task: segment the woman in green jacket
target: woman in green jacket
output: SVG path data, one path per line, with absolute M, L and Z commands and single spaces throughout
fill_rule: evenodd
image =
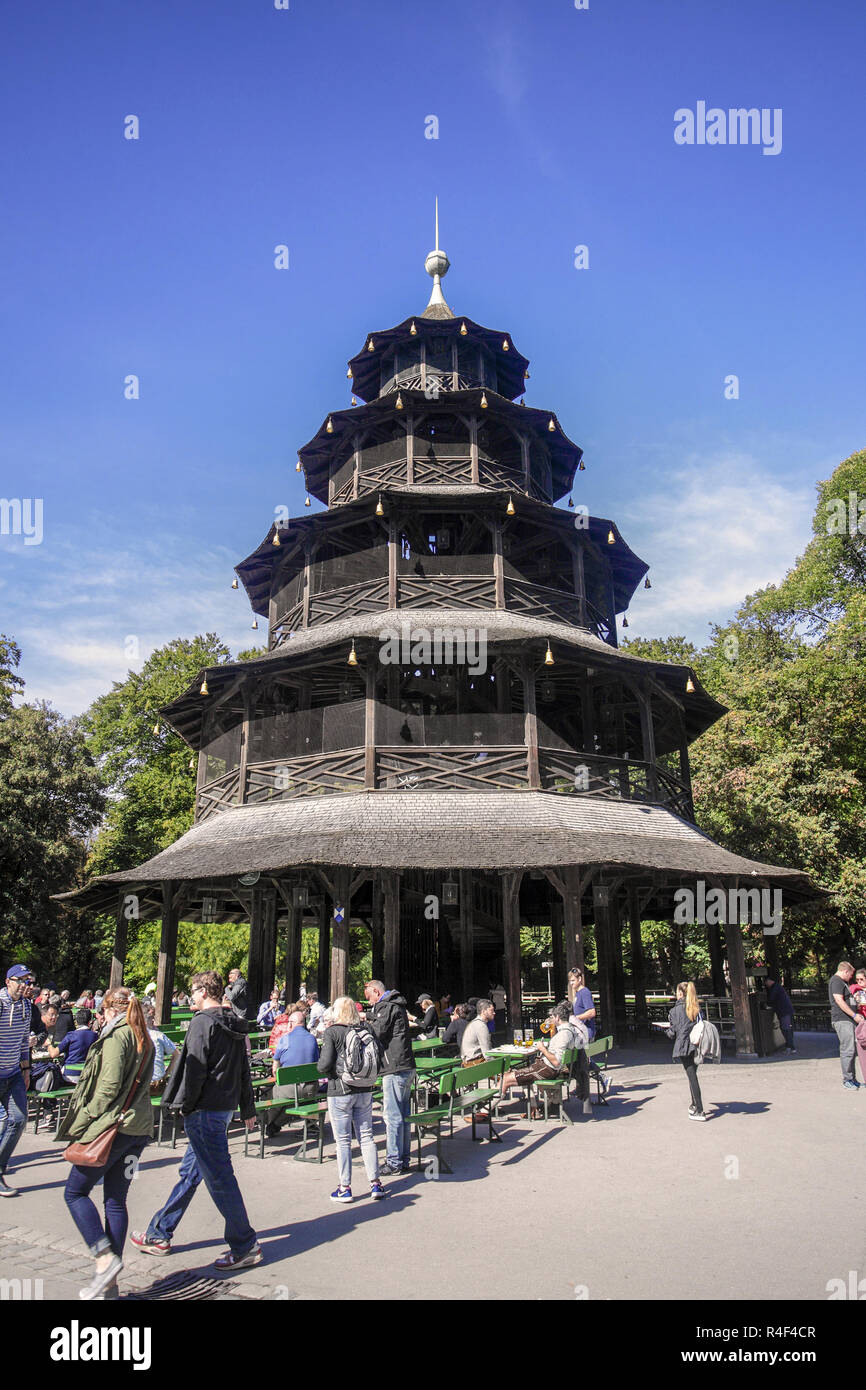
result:
M 154 1134 L 149 1084 L 153 1069 L 153 1047 L 140 1004 L 127 988 L 110 989 L 104 1000 L 105 1025 L 96 1041 L 92 1044 L 68 1111 L 57 1132 L 57 1141 L 90 1143 L 118 1121 L 119 1125 L 106 1165 L 99 1167 L 72 1166 L 66 1184 L 64 1198 L 74 1221 L 96 1262 L 93 1281 L 79 1292 L 82 1299 L 104 1298 L 123 1267 L 122 1253 L 128 1227 L 127 1194 L 142 1151 Z M 101 1180 L 103 1184 L 104 1224 L 89 1194 Z M 139 1072 L 141 1077 L 129 1108 L 123 1110 Z

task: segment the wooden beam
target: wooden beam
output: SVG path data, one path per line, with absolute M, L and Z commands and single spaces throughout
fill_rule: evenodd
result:
M 318 953 L 316 989 L 319 999 L 323 1002 L 328 1000 L 330 961 L 330 933 L 331 923 L 330 908 L 327 897 L 323 897 L 319 910 Z
M 382 889 L 381 874 L 377 872 L 373 879 L 371 925 L 372 951 L 371 978 L 384 980 L 384 898 Z
M 553 973 L 552 980 L 555 999 L 560 1000 L 567 998 L 567 968 L 565 960 L 563 922 L 563 902 L 557 895 L 550 898 L 551 935 L 551 957 L 553 961 Z
M 738 922 L 728 922 L 726 926 L 726 939 L 735 1028 L 736 1048 L 737 1055 L 753 1057 L 757 1056 L 757 1052 L 751 1015 L 741 928 Z
M 178 914 L 175 902 L 176 882 L 166 880 L 163 884 L 163 902 L 157 976 L 157 987 L 155 1003 L 156 1022 L 160 1025 L 170 1024 L 171 1019 L 171 1003 L 174 987 L 178 926 Z
M 635 1019 L 637 1032 L 649 1032 L 649 1026 L 645 979 L 645 962 L 641 932 L 641 914 L 639 902 L 639 892 L 637 886 L 631 886 L 627 889 L 628 901 L 630 939 L 632 963 L 632 978 L 635 1001 Z
M 523 875 L 523 871 L 511 871 L 501 874 L 504 948 L 506 978 L 505 982 L 507 1015 L 507 1026 L 510 1031 L 522 1028 L 522 999 L 520 965 L 519 909 L 519 890 Z
M 471 871 L 465 868 L 459 870 L 459 893 L 460 897 L 459 908 L 460 912 L 459 925 L 461 998 L 464 1003 L 472 994 L 474 981 L 474 904 L 473 879 Z
M 365 790 L 374 790 L 376 785 L 376 659 L 372 654 L 366 658 L 365 673 L 365 760 L 364 779 Z
M 653 801 L 658 800 L 659 794 L 658 779 L 656 765 L 656 753 L 652 711 L 651 694 L 648 688 L 635 690 L 639 706 L 641 727 L 643 759 L 647 766 L 648 790 Z
M 397 533 L 396 520 L 392 515 L 389 519 L 388 552 L 388 609 L 396 609 L 398 605 Z
M 476 486 L 479 482 L 479 461 L 478 438 L 478 422 L 477 417 L 472 416 L 469 423 L 470 435 L 470 482 Z
M 259 1004 L 268 999 L 275 985 L 277 932 L 276 926 L 277 914 L 277 897 L 275 889 L 272 885 L 263 889 L 262 948 L 261 983 L 260 998 L 253 1002 L 253 1013 L 248 1012 L 248 1018 L 256 1019 Z
M 398 988 L 398 984 L 401 964 L 400 955 L 400 881 L 398 872 L 394 870 L 382 871 L 382 883 L 384 903 L 384 945 L 383 949 L 384 969 L 383 979 L 387 989 Z
M 563 910 L 563 926 L 566 970 L 575 969 L 585 970 L 584 942 L 581 912 L 581 904 L 582 890 L 578 866 L 567 866 L 561 871 L 565 890 L 562 896 Z
M 523 665 L 523 682 L 525 715 L 524 720 L 525 731 L 524 736 L 527 749 L 527 765 L 528 785 L 531 790 L 539 790 L 541 786 L 539 763 L 535 676 L 535 669 L 528 660 Z
M 351 913 L 350 873 L 347 867 L 340 866 L 333 872 L 337 891 L 333 903 L 330 984 L 330 1002 L 345 994 L 348 986 L 349 932 Z M 337 921 L 336 912 L 341 912 L 342 920 Z
M 251 889 L 249 916 L 249 947 L 246 976 L 247 984 L 247 1019 L 255 1019 L 259 1005 L 262 1001 L 262 994 L 264 974 L 264 908 L 263 889 L 259 883 Z
M 493 539 L 494 547 L 493 566 L 495 590 L 495 608 L 500 609 L 505 609 L 504 568 L 502 541 L 502 523 L 497 519 L 493 525 Z
M 291 902 L 288 908 L 285 941 L 285 965 L 286 999 L 287 1004 L 297 1000 L 300 990 L 301 947 L 302 935 L 303 910 L 299 902 L 301 884 L 293 884 L 291 895 Z
M 724 975 L 721 930 L 717 924 L 706 924 L 709 952 L 713 995 L 718 998 L 725 998 L 727 994 L 727 989 Z
M 302 626 L 306 629 L 309 625 L 311 593 L 312 565 L 312 545 L 308 542 L 304 548 L 304 567 L 302 600 L 303 606 Z
M 120 987 L 123 983 L 123 977 L 126 959 L 128 932 L 128 919 L 126 913 L 126 892 L 123 888 L 119 893 L 115 919 L 115 930 L 113 952 L 110 970 L 109 989 L 113 990 Z

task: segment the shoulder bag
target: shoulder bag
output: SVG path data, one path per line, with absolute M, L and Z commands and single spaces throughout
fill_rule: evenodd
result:
M 131 1104 L 140 1083 L 148 1062 L 152 1065 L 153 1049 L 148 1052 L 146 1048 L 139 1068 L 118 1120 L 101 1134 L 87 1143 L 76 1141 L 67 1146 L 63 1152 L 62 1157 L 73 1165 L 86 1167 L 103 1167 L 108 1161 L 113 1143 L 118 1132 L 120 1120 Z

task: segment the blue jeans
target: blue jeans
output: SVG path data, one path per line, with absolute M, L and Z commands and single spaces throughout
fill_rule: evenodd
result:
M 406 1071 L 382 1076 L 383 1099 L 383 1116 L 386 1127 L 386 1163 L 391 1167 L 398 1167 L 409 1162 L 411 1153 L 411 1128 L 406 1122 L 411 1112 L 411 1093 L 415 1071 Z
M 27 1096 L 23 1075 L 20 1071 L 12 1076 L 0 1079 L 0 1177 L 4 1174 L 12 1154 L 26 1125 Z
M 150 1140 L 148 1135 L 116 1135 L 107 1164 L 100 1168 L 72 1166 L 66 1181 L 64 1199 L 79 1232 L 94 1256 L 110 1249 L 118 1256 L 122 1255 L 128 1227 L 127 1198 L 129 1186 L 137 1169 L 137 1159 Z M 101 1180 L 103 1184 L 104 1226 L 97 1209 L 89 1194 Z
M 198 1186 L 203 1179 L 212 1199 L 225 1220 L 225 1239 L 234 1255 L 243 1256 L 252 1250 L 258 1238 L 250 1224 L 231 1161 L 226 1134 L 234 1112 L 196 1111 L 184 1117 L 185 1131 L 189 1142 L 179 1169 L 178 1181 L 162 1209 L 153 1216 L 146 1231 L 148 1239 L 170 1241 Z
M 378 1157 L 372 1131 L 372 1092 L 360 1092 L 353 1094 L 328 1096 L 328 1110 L 337 1151 L 339 1185 L 344 1188 L 351 1185 L 351 1159 L 353 1127 L 358 1140 L 367 1177 L 371 1184 L 378 1181 Z

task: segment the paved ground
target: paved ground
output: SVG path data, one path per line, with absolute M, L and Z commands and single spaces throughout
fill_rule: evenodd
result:
M 355 1203 L 337 1208 L 327 1198 L 336 1181 L 335 1167 L 293 1163 L 294 1142 L 270 1143 L 266 1160 L 242 1157 L 242 1138 L 231 1140 L 240 1183 L 266 1252 L 266 1263 L 219 1285 L 221 1298 L 318 1299 L 352 1294 L 410 1299 L 451 1298 L 826 1299 L 828 1279 L 866 1276 L 866 1201 L 862 1180 L 866 1093 L 842 1089 L 834 1035 L 798 1034 L 798 1056 L 703 1068 L 704 1101 L 716 1111 L 706 1125 L 687 1121 L 687 1079 L 668 1059 L 670 1044 L 619 1053 L 611 1072 L 617 1085 L 609 1104 L 584 1120 L 573 1103 L 574 1127 L 502 1123 L 503 1144 L 472 1143 L 467 1124 L 444 1147 L 455 1174 L 433 1180 L 419 1174 L 389 1181 L 390 1200 L 372 1204 L 360 1164 L 354 1171 Z M 42 1279 L 45 1299 L 75 1299 L 92 1266 L 61 1199 L 67 1167 L 47 1137 L 27 1131 L 9 1176 L 22 1195 L 0 1203 L 0 1279 Z M 202 1186 L 178 1231 L 181 1240 L 167 1259 L 144 1258 L 128 1246 L 121 1292 L 134 1294 L 171 1275 L 214 1279 L 209 1263 L 223 1248 L 221 1221 Z M 143 1226 L 172 1186 L 180 1153 L 152 1146 L 130 1193 L 132 1226 Z M 831 1230 L 847 1232 L 844 1243 L 831 1244 Z

